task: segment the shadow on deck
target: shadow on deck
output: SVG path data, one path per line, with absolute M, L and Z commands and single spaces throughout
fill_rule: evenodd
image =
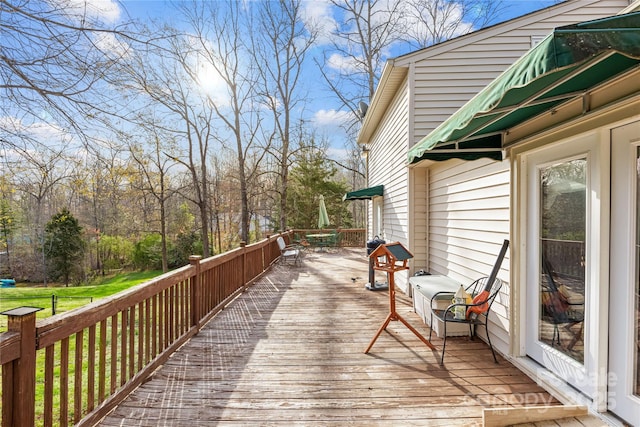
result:
M 404 325 L 394 321 L 379 337 L 368 355 L 363 352 L 388 313 L 388 293 L 366 291 L 367 261 L 362 249 L 341 249 L 334 252 L 308 253 L 300 266 L 277 265 L 215 317 L 99 425 L 106 426 L 313 425 L 448 425 L 481 425 L 483 408 L 560 404 L 530 379 L 501 357 L 498 365 L 494 364 L 488 346 L 480 340 L 470 341 L 465 337 L 451 338 L 444 367 L 438 365 L 441 340 L 435 337 L 433 342 L 438 351 L 434 352 L 417 339 Z M 428 337 L 428 329 L 412 311 L 411 301 L 398 291 L 397 310 L 424 335 Z

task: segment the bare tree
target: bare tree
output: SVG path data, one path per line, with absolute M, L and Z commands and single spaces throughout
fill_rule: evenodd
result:
M 402 38 L 416 48 L 424 48 L 447 40 L 485 26 L 494 20 L 504 8 L 504 3 L 500 0 L 406 0 L 406 32 Z
M 315 59 L 329 89 L 345 108 L 353 113 L 353 120 L 347 124 L 347 131 L 353 133 L 357 132 L 358 122 L 364 117 L 360 108 L 360 102 L 369 103 L 373 95 L 385 61 L 390 56 L 392 46 L 402 43 L 406 43 L 415 48 L 423 48 L 484 26 L 497 16 L 502 7 L 502 0 L 329 0 L 339 13 L 334 14 L 339 18 L 331 35 L 331 47 L 326 50 L 321 60 Z
M 2 46 L 0 50 L 0 106 L 1 115 L 21 122 L 22 126 L 13 128 L 15 132 L 9 133 L 3 128 L 0 134 L 0 143 L 9 145 L 16 143 L 15 138 L 25 137 L 21 130 L 42 122 L 55 123 L 60 128 L 84 138 L 90 138 L 86 124 L 91 121 L 93 129 L 97 124 L 96 118 L 102 114 L 117 115 L 118 111 L 109 110 L 108 93 L 102 84 L 104 77 L 120 59 L 127 55 L 132 43 L 137 43 L 129 24 L 116 24 L 116 9 L 102 10 L 89 3 L 74 2 L 67 0 L 1 0 L 0 5 L 0 33 L 2 37 Z
M 402 3 L 397 0 L 331 0 L 332 5 L 340 12 L 336 15 L 343 17 L 336 24 L 330 48 L 326 50 L 322 61 L 316 61 L 331 92 L 339 99 L 343 106 L 352 112 L 354 119 L 360 117 L 359 105 L 360 101 L 369 102 L 373 96 L 384 60 L 390 46 L 399 41 L 404 17 Z
M 13 160 L 19 163 L 12 168 L 16 189 L 27 196 L 25 209 L 29 214 L 30 223 L 28 226 L 32 233 L 32 245 L 34 260 L 41 256 L 42 265 L 41 278 L 46 286 L 47 273 L 45 269 L 44 227 L 46 217 L 56 210 L 54 199 L 54 192 L 71 174 L 69 163 L 64 159 L 64 148 L 35 151 L 27 147 L 13 152 L 20 157 Z
M 237 178 L 239 187 L 241 211 L 240 226 L 240 240 L 249 242 L 249 210 L 248 183 L 256 172 L 256 168 L 259 163 L 248 164 L 247 159 L 255 150 L 261 122 L 259 114 L 260 109 L 255 105 L 257 80 L 256 65 L 246 47 L 244 37 L 250 30 L 242 4 L 234 0 L 228 0 L 224 2 L 203 2 L 183 3 L 181 9 L 195 33 L 194 41 L 198 48 L 195 52 L 201 60 L 200 84 L 206 89 L 206 95 L 219 120 L 230 133 L 229 137 L 236 153 L 237 169 Z M 212 81 L 222 83 L 222 88 L 206 88 Z M 227 141 L 224 135 L 220 135 L 223 143 Z M 267 151 L 263 149 L 259 157 L 264 156 Z
M 161 128 L 155 125 L 151 118 L 148 127 L 149 138 L 146 151 L 142 145 L 134 144 L 129 144 L 130 154 L 137 165 L 140 177 L 141 191 L 145 194 L 150 194 L 155 201 L 159 212 L 159 231 L 161 238 L 162 266 L 163 272 L 168 272 L 167 225 L 167 202 L 174 192 L 170 185 L 169 169 L 177 164 L 169 153 L 175 151 L 172 147 L 171 138 L 161 134 Z
M 184 35 L 174 29 L 165 27 L 163 38 L 166 44 L 160 49 L 154 47 L 131 58 L 128 64 L 118 73 L 119 85 L 132 91 L 143 93 L 149 103 L 148 108 L 153 109 L 161 120 L 156 125 L 173 134 L 178 145 L 184 147 L 185 153 L 172 158 L 185 167 L 191 179 L 189 190 L 180 194 L 195 204 L 199 212 L 201 237 L 204 257 L 210 256 L 211 250 L 209 230 L 210 210 L 208 161 L 211 154 L 211 144 L 215 139 L 214 119 L 215 111 L 198 86 L 198 75 L 197 52 L 192 46 L 192 37 Z
M 306 27 L 302 21 L 301 0 L 279 0 L 262 3 L 256 17 L 254 36 L 252 46 L 256 62 L 259 66 L 260 78 L 260 94 L 263 102 L 272 114 L 274 129 L 272 149 L 277 164 L 279 181 L 278 186 L 280 228 L 284 230 L 287 226 L 287 193 L 290 156 L 293 147 L 292 132 L 298 117 L 302 112 L 304 97 L 301 92 L 300 81 L 307 55 L 317 36 L 315 29 Z

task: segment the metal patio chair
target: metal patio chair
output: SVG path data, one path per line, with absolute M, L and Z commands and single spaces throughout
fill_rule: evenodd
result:
M 472 341 L 477 334 L 477 326 L 485 326 L 487 341 L 491 350 L 495 363 L 499 363 L 491 342 L 488 327 L 488 318 L 492 305 L 500 290 L 503 284 L 501 279 L 495 278 L 492 285 L 488 286 L 489 277 L 484 277 L 475 281 L 465 289 L 474 298 L 474 302 L 470 304 L 451 304 L 445 309 L 437 309 L 437 300 L 445 296 L 449 297 L 453 300 L 454 292 L 439 292 L 433 295 L 431 299 L 431 326 L 429 336 L 430 341 L 433 328 L 434 316 L 442 322 L 444 326 L 444 339 L 440 364 L 443 365 L 447 338 L 447 323 L 469 324 L 469 337 Z M 456 307 L 463 306 L 467 315 L 462 319 L 457 319 L 454 314 Z M 477 312 L 470 312 L 470 308 L 477 308 Z M 483 294 L 483 290 L 489 290 L 488 294 Z M 480 295 L 487 295 L 483 297 Z
M 294 245 L 286 245 L 283 237 L 279 236 L 277 239 L 277 243 L 280 250 L 281 254 L 280 260 L 285 263 L 289 260 L 293 260 L 293 264 L 301 263 L 302 249 L 300 246 Z
M 489 276 L 478 279 L 466 288 L 467 293 L 472 296 L 472 302 L 463 304 L 451 304 L 445 309 L 438 309 L 436 305 L 436 300 L 442 300 L 444 296 L 453 299 L 454 293 L 448 292 L 439 292 L 433 295 L 430 302 L 431 314 L 430 340 L 433 329 L 434 316 L 442 322 L 444 326 L 444 339 L 441 359 L 440 364 L 443 365 L 447 336 L 447 323 L 460 323 L 469 325 L 470 339 L 476 337 L 477 326 L 484 326 L 486 331 L 487 341 L 491 350 L 495 363 L 499 363 L 491 342 L 488 327 L 488 317 L 493 303 L 498 295 L 503 283 L 497 276 L 510 243 L 509 240 L 505 239 Z M 456 318 L 454 314 L 456 307 L 464 306 L 465 314 L 465 318 Z
M 570 341 L 566 348 L 568 350 L 572 350 L 576 343 L 582 339 L 582 334 L 584 318 L 584 302 L 572 302 L 566 292 L 562 291 L 556 280 L 557 275 L 554 270 L 550 262 L 543 260 L 543 275 L 546 280 L 542 282 L 541 299 L 541 319 L 552 324 L 554 328 L 551 346 L 561 345 L 559 325 L 569 334 Z M 580 325 L 576 330 L 572 329 L 575 325 Z

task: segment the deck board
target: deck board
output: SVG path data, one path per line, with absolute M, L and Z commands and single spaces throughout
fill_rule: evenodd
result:
M 392 322 L 376 341 L 369 354 L 363 352 L 388 314 L 388 293 L 366 291 L 367 261 L 362 250 L 342 250 L 307 254 L 301 266 L 278 265 L 223 310 L 99 424 L 106 427 L 119 426 L 307 425 L 373 426 L 378 425 L 410 426 L 417 425 L 481 425 L 483 408 L 560 404 L 557 400 L 501 357 L 499 365 L 494 364 L 489 347 L 480 340 L 470 341 L 465 337 L 449 338 L 444 368 L 438 365 L 441 340 L 435 336 L 432 342 L 438 350 L 432 351 L 399 322 Z M 398 292 L 397 311 L 424 335 L 428 337 L 428 329 L 412 310 L 410 299 Z

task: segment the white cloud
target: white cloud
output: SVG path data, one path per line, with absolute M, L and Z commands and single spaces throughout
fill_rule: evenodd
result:
M 130 55 L 130 46 L 127 44 L 119 40 L 111 33 L 99 33 L 93 35 L 93 39 L 95 44 L 102 52 L 106 53 L 110 53 L 114 54 L 116 58 L 128 56 Z
M 79 3 L 86 3 L 88 13 L 97 18 L 103 21 L 113 23 L 117 22 L 120 19 L 121 11 L 119 4 L 115 1 L 111 0 L 71 0 L 72 2 Z
M 21 146 L 22 142 L 21 135 L 33 141 L 49 148 L 55 149 L 70 148 L 74 141 L 73 136 L 60 127 L 53 123 L 42 121 L 38 121 L 31 123 L 24 123 L 21 119 L 14 116 L 5 116 L 0 118 L 0 128 L 8 132 L 6 139 L 10 148 L 13 142 L 17 146 Z M 10 149 L 3 152 L 3 156 L 12 161 L 18 161 L 20 157 L 14 150 Z M 16 135 L 19 139 L 12 141 L 13 137 L 8 135 Z M 26 151 L 32 150 L 25 147 Z M 48 114 L 44 113 L 42 115 L 46 116 Z
M 356 58 L 343 56 L 337 53 L 333 53 L 327 60 L 327 64 L 330 68 L 335 70 L 342 74 L 347 74 L 361 72 L 361 65 Z
M 345 129 L 348 124 L 353 121 L 353 113 L 349 111 L 344 111 L 331 109 L 329 110 L 322 109 L 317 111 L 316 111 L 311 120 L 315 129 L 322 135 L 326 137 L 331 147 L 343 147 L 348 137 Z M 337 158 L 340 150 L 334 150 L 332 157 Z
M 302 14 L 302 18 L 307 28 L 317 31 L 318 35 L 316 42 L 320 45 L 328 44 L 331 40 L 332 34 L 336 28 L 337 24 L 333 16 L 332 9 L 332 4 L 327 0 L 309 0 L 303 2 Z
M 344 161 L 344 160 L 349 158 L 351 153 L 348 149 L 344 148 L 330 147 L 327 151 L 327 156 L 332 159 L 339 161 Z
M 349 122 L 353 118 L 353 114 L 349 111 L 333 110 L 335 109 L 327 110 L 321 109 L 314 114 L 313 119 L 314 124 L 318 127 L 333 127 L 340 126 Z

